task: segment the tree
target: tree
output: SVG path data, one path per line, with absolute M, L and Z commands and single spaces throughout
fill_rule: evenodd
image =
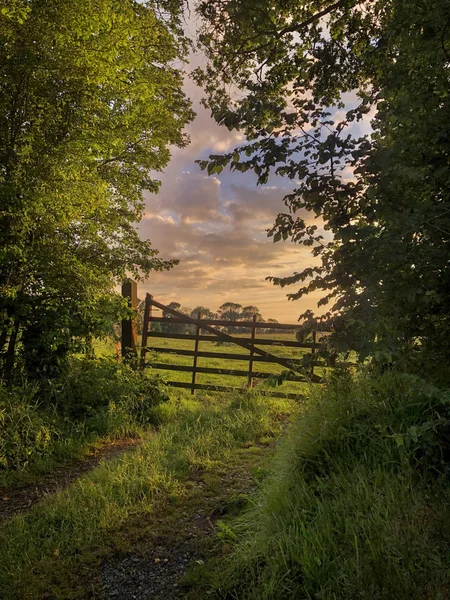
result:
M 241 317 L 240 315 L 241 320 L 246 321 L 251 321 L 256 314 L 256 319 L 261 322 L 265 320 L 264 319 L 261 314 L 259 308 L 253 305 L 249 305 L 242 308 Z
M 197 318 L 198 314 L 200 313 L 202 314 L 202 318 L 206 319 L 210 319 L 212 320 L 217 319 L 218 315 L 214 312 L 212 311 L 208 308 L 200 305 L 200 306 L 195 307 L 191 312 L 190 316 L 193 318 Z
M 277 333 L 280 331 L 275 329 L 270 328 L 266 328 L 262 330 L 262 332 L 267 333 Z M 272 323 L 275 324 L 280 322 L 277 319 L 269 318 L 265 321 L 268 323 Z
M 237 321 L 242 311 L 242 305 L 236 303 L 230 302 L 226 302 L 219 307 L 218 312 L 218 318 L 221 320 L 233 321 Z M 239 328 L 235 326 L 226 326 L 223 330 L 229 333 L 237 333 L 239 330 Z
M 163 323 L 161 328 L 163 332 L 168 333 L 178 334 L 182 334 L 191 333 L 191 326 L 186 323 L 178 323 Z M 171 302 L 166 306 L 169 308 L 190 316 L 190 310 L 182 307 L 180 303 L 176 302 Z M 168 319 L 176 319 L 177 317 L 173 316 L 169 311 L 163 310 L 162 316 Z
M 45 363 L 44 356 L 73 347 L 75 340 L 104 331 L 113 307 L 117 316 L 118 301 L 113 286 L 127 275 L 144 278 L 151 270 L 170 269 L 174 261 L 162 261 L 148 241 L 140 239 L 134 224 L 142 217 L 144 190 L 157 191 L 159 184 L 152 174 L 162 170 L 170 158 L 169 146 L 184 146 L 188 141 L 182 130 L 193 114 L 182 90 L 182 73 L 177 63 L 186 56 L 187 44 L 180 25 L 182 1 L 96 0 L 29 2 L 25 0 L 6 0 L 0 14 L 1 75 L 0 88 L 0 287 L 2 373 L 10 374 L 17 358 L 18 344 L 34 366 Z
M 241 314 L 242 310 L 242 305 L 237 303 L 231 302 L 226 302 L 219 307 L 218 312 L 219 319 L 224 320 L 237 320 Z
M 259 321 L 264 320 L 261 315 L 259 309 L 255 306 L 248 306 L 244 307 L 239 304 L 231 302 L 227 302 L 219 307 L 218 312 L 219 319 L 233 321 L 250 321 L 253 319 L 253 315 L 256 314 Z M 247 332 L 248 328 L 236 326 L 232 326 L 226 327 L 226 330 L 231 333 Z
M 219 123 L 244 131 L 248 142 L 224 155 L 214 155 L 200 165 L 210 173 L 218 173 L 228 164 L 233 171 L 254 170 L 260 184 L 265 184 L 273 173 L 300 182 L 284 199 L 288 211 L 279 215 L 268 234 L 276 241 L 289 239 L 310 248 L 315 261 L 289 277 L 271 278 L 277 285 L 301 285 L 287 297 L 294 300 L 317 290 L 324 291 L 320 304 L 330 306 L 324 318 L 334 325 L 332 340 L 340 350 L 357 349 L 362 359 L 370 353 L 386 361 L 410 348 L 412 339 L 420 339 L 422 349 L 445 357 L 450 349 L 450 274 L 449 121 L 450 6 L 437 0 L 310 1 L 216 0 L 201 3 L 198 10 L 204 22 L 199 40 L 209 59 L 207 69 L 196 72 L 197 81 L 204 84 L 207 94 L 205 101 Z M 343 108 L 351 93 L 356 101 L 343 118 L 333 119 L 330 113 Z M 358 135 L 356 126 L 371 114 L 372 135 Z

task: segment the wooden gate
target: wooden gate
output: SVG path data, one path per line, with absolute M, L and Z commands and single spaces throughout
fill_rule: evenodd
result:
M 195 319 L 156 301 L 151 295 L 147 293 L 145 304 L 141 356 L 141 367 L 150 366 L 156 369 L 187 372 L 192 373 L 191 382 L 169 381 L 168 386 L 190 389 L 192 394 L 197 390 L 210 390 L 223 392 L 234 391 L 238 388 L 226 386 L 197 383 L 197 374 L 202 373 L 243 377 L 247 378 L 247 387 L 252 387 L 254 379 L 266 379 L 275 375 L 273 373 L 261 372 L 255 368 L 254 362 L 276 363 L 291 371 L 297 371 L 297 374 L 288 376 L 290 381 L 319 383 L 323 380 L 314 373 L 314 362 L 313 358 L 308 372 L 304 369 L 302 360 L 279 356 L 257 347 L 274 345 L 274 340 L 257 337 L 256 332 L 262 329 L 290 331 L 300 329 L 300 325 L 259 322 L 254 315 L 253 321 L 236 321 L 203 319 L 201 314 Z M 215 340 L 231 343 L 248 350 L 248 354 L 243 354 L 200 351 L 200 341 L 210 342 Z M 175 354 L 181 356 L 191 356 L 193 360 L 190 366 L 145 361 L 148 352 Z M 208 367 L 198 366 L 199 358 L 229 359 L 245 362 L 249 365 L 245 370 Z M 149 341 L 153 338 L 161 338 L 194 341 L 194 350 L 149 346 Z M 151 323 L 177 324 L 188 324 L 195 327 L 195 334 L 162 332 L 164 331 L 150 331 Z M 308 349 L 313 355 L 319 346 L 316 339 L 316 333 L 314 330 L 312 342 L 301 343 L 293 340 L 281 340 L 282 346 Z M 219 329 L 219 327 L 236 327 L 250 329 L 250 338 L 241 338 L 230 335 Z M 299 398 L 300 394 L 263 391 L 265 395 Z M 159 309 L 170 316 L 154 316 L 153 308 Z

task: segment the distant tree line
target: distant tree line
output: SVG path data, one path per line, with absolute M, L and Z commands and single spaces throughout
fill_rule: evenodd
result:
M 265 319 L 262 315 L 260 309 L 256 306 L 252 305 L 244 306 L 240 304 L 232 302 L 227 302 L 221 305 L 216 312 L 207 307 L 200 305 L 193 308 L 183 307 L 179 302 L 170 302 L 167 307 L 187 315 L 193 318 L 197 318 L 200 312 L 203 319 L 248 322 L 253 320 L 255 314 L 258 322 L 279 323 L 276 319 L 271 318 Z M 195 333 L 196 329 L 194 325 L 186 323 L 163 323 L 155 322 L 151 324 L 151 331 L 155 331 L 167 333 L 186 334 Z M 230 333 L 248 333 L 250 328 L 237 325 L 231 325 L 229 326 L 222 326 L 220 330 Z M 145 301 L 140 301 L 138 309 L 138 332 L 142 334 Z M 271 328 L 260 328 L 259 331 L 265 333 L 286 332 L 286 330 L 279 330 Z M 169 311 L 163 311 L 163 316 L 169 319 L 174 318 Z

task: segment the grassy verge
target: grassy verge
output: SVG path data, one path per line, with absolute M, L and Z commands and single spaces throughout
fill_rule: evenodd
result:
M 0 487 L 11 487 L 32 482 L 61 465 L 81 458 L 87 453 L 112 441 L 130 437 L 141 437 L 154 420 L 154 407 L 168 400 L 168 396 L 159 379 L 147 374 L 138 373 L 125 364 L 117 364 L 112 359 L 90 360 L 73 358 L 59 379 L 7 388 L 0 386 Z
M 350 378 L 336 379 L 325 392 L 317 394 L 298 414 L 288 436 L 280 447 L 273 473 L 266 481 L 260 497 L 251 510 L 230 525 L 234 550 L 225 567 L 223 556 L 216 566 L 210 565 L 203 577 L 210 577 L 208 593 L 216 597 L 244 600 L 304 599 L 417 599 L 442 600 L 450 595 L 450 489 L 449 484 L 450 394 L 409 375 L 387 373 L 379 377 L 361 376 L 353 382 Z
M 160 432 L 138 449 L 101 465 L 89 474 L 82 477 L 68 489 L 40 503 L 27 516 L 17 517 L 6 523 L 0 528 L 0 596 L 7 599 L 46 598 L 89 598 L 86 584 L 87 574 L 94 572 L 98 561 L 133 539 L 127 524 L 138 518 L 151 518 L 154 512 L 172 499 L 182 498 L 187 493 L 189 478 L 199 473 L 225 467 L 238 458 L 242 448 L 256 442 L 268 443 L 282 433 L 283 420 L 293 409 L 293 403 L 282 400 L 269 400 L 254 394 L 245 394 L 221 401 L 212 401 L 205 397 L 200 401 L 178 399 L 155 408 L 155 416 L 161 423 Z

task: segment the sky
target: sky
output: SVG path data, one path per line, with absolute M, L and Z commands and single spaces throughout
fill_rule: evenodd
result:
M 174 149 L 172 160 L 161 177 L 162 185 L 159 194 L 147 194 L 145 214 L 139 226 L 140 236 L 149 239 L 164 259 L 179 258 L 181 263 L 168 272 L 152 273 L 148 281 L 139 284 L 139 298 L 148 292 L 164 304 L 174 301 L 191 308 L 202 305 L 215 310 L 224 302 L 231 301 L 244 305 L 257 305 L 265 318 L 275 318 L 282 322 L 296 322 L 300 313 L 314 304 L 313 300 L 288 302 L 285 295 L 291 290 L 278 288 L 264 278 L 270 275 L 283 276 L 312 264 L 309 252 L 290 242 L 273 243 L 267 233 L 278 213 L 283 211 L 282 199 L 286 192 L 280 185 L 256 186 L 255 175 L 228 172 L 208 177 L 195 163 L 196 159 L 205 158 L 210 154 L 229 150 L 242 141 L 239 133 L 217 126 L 206 110 L 195 102 L 196 118 L 189 128 L 191 143 L 186 149 Z M 200 91 L 189 90 L 192 99 L 194 91 L 198 100 Z
M 147 292 L 164 304 L 174 301 L 191 309 L 202 304 L 214 311 L 222 304 L 229 301 L 245 305 L 257 305 L 264 318 L 275 318 L 284 323 L 295 323 L 301 313 L 308 309 L 316 310 L 321 293 L 294 301 L 288 301 L 286 294 L 298 291 L 294 285 L 283 289 L 265 280 L 269 276 L 285 276 L 315 264 L 309 249 L 288 241 L 275 243 L 266 236 L 278 213 L 284 212 L 283 196 L 292 189 L 294 181 L 271 178 L 266 186 L 257 186 L 255 174 L 224 171 L 219 175 L 207 176 L 195 162 L 210 155 L 228 151 L 245 141 L 240 133 L 216 124 L 207 110 L 200 105 L 202 90 L 186 77 L 185 89 L 198 116 L 187 129 L 192 142 L 184 149 L 173 148 L 172 160 L 162 175 L 157 175 L 162 184 L 159 194 L 147 194 L 145 214 L 139 226 L 140 236 L 149 239 L 164 259 L 178 258 L 181 263 L 168 272 L 150 274 L 149 280 L 138 285 L 138 296 L 142 299 Z

